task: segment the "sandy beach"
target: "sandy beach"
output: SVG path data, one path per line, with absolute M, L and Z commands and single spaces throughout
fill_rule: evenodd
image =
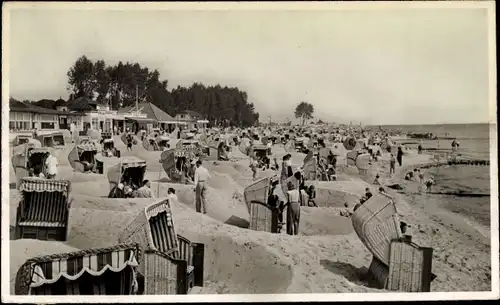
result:
M 366 186 L 376 191 L 378 186 L 370 185 L 376 174 L 380 174 L 382 185 L 401 183 L 405 190 L 397 192 L 386 187 L 387 191 L 396 198 L 398 211 L 409 225 L 408 232 L 417 244 L 434 248 L 433 273 L 437 275 L 431 286 L 432 291 L 485 291 L 491 289 L 491 274 L 489 230 L 459 215 L 442 208 L 425 193 L 418 194 L 418 182 L 405 182 L 403 176 L 406 171 L 416 165 L 432 162 L 432 155 L 419 155 L 413 150 L 405 151 L 403 167 L 398 167 L 394 177 L 388 177 L 388 156 L 384 155 L 378 162 L 372 164 L 366 175 L 359 175 L 355 169 L 341 167 L 338 182 L 314 182 L 318 190 L 318 208 L 302 207 L 300 223 L 300 235 L 294 236 L 247 230 L 249 217 L 243 198 L 243 189 L 252 182 L 252 174 L 248 166 L 248 159 L 233 146 L 231 161 L 204 162 L 211 175 L 208 184 L 207 215 L 195 213 L 193 186 L 167 183 L 159 161 L 159 152 L 146 151 L 139 145 L 135 145 L 132 152 L 128 152 L 117 136 L 114 141 L 124 157 L 131 154 L 147 161 L 146 178 L 152 182 L 151 188 L 158 197 L 166 197 L 169 186 L 175 188 L 180 202 L 173 204 L 173 215 L 177 233 L 186 236 L 189 240 L 205 243 L 205 277 L 202 293 L 315 293 L 352 292 L 385 292 L 370 285 L 365 277 L 372 256 L 353 231 L 351 220 L 338 214 L 346 202 L 351 208 L 364 193 Z M 118 244 L 118 236 L 127 226 L 142 208 L 154 201 L 153 199 L 108 199 L 109 184 L 105 175 L 74 173 L 65 157 L 60 157 L 59 176 L 72 182 L 71 190 L 72 204 L 69 220 L 69 238 L 65 243 L 33 240 L 10 240 L 10 274 L 12 294 L 17 271 L 26 259 L 36 256 Z M 21 194 L 10 187 L 10 218 L 11 238 Z M 273 147 L 273 155 L 279 159 L 287 153 L 281 145 Z M 305 155 L 291 152 L 294 165 L 300 165 Z M 275 175 L 275 171 L 267 170 L 259 173 L 259 177 Z M 16 181 L 11 167 L 11 182 Z

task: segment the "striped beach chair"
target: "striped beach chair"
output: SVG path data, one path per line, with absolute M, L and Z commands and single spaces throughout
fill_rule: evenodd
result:
M 145 278 L 145 294 L 187 294 L 195 291 L 194 286 L 203 287 L 204 255 L 204 244 L 191 242 L 186 238 L 176 234 L 170 204 L 167 198 L 146 207 L 132 222 L 118 238 L 121 243 L 135 242 L 145 249 L 144 263 L 139 266 L 139 271 Z
M 136 244 L 121 244 L 112 247 L 57 254 L 32 258 L 26 261 L 17 272 L 15 290 L 15 295 L 132 295 L 137 293 L 139 286 L 136 269 L 140 260 L 140 247 Z
M 63 241 L 67 240 L 69 211 L 71 203 L 69 198 L 70 192 L 70 181 L 62 180 L 53 180 L 29 177 L 21 178 L 20 190 L 22 193 L 22 199 L 17 209 L 16 224 L 15 230 L 17 238 L 30 238 L 34 239 Z
M 75 145 L 68 155 L 68 159 L 69 163 L 74 170 L 81 172 L 91 171 L 96 173 L 103 174 L 103 162 L 96 159 L 97 151 L 98 150 L 96 144 L 92 141 L 88 141 Z M 87 168 L 85 164 L 83 163 L 84 161 L 88 162 L 90 168 Z
M 351 217 L 354 229 L 360 239 L 374 257 L 369 268 L 369 273 L 379 287 L 393 291 L 416 292 L 430 292 L 430 284 L 435 277 L 431 272 L 432 262 L 432 248 L 421 247 L 411 242 L 411 237 L 403 235 L 400 228 L 400 223 L 395 204 L 392 198 L 384 194 L 375 194 L 355 211 Z

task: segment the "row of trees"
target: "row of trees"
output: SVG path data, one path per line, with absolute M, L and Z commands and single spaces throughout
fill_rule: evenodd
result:
M 259 122 L 259 115 L 255 110 L 253 103 L 249 103 L 247 93 L 236 87 L 208 86 L 199 83 L 195 83 L 188 88 L 179 86 L 169 91 L 167 87 L 169 82 L 160 78 L 159 70 L 151 70 L 147 67 L 143 67 L 138 63 L 120 62 L 113 66 L 106 65 L 105 61 L 101 60 L 93 62 L 85 56 L 81 56 L 68 71 L 68 89 L 71 93 L 70 98 L 87 97 L 102 103 L 109 103 L 112 109 L 134 105 L 137 97 L 139 102 L 151 102 L 174 117 L 179 112 L 187 110 L 194 110 L 219 126 L 251 126 Z

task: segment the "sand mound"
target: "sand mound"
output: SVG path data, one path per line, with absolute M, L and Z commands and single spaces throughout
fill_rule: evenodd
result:
M 220 222 L 244 228 L 248 227 L 249 219 L 249 215 L 242 196 L 230 191 L 225 191 L 208 186 L 206 196 L 207 194 L 207 200 L 206 205 L 207 215 Z M 180 202 L 184 204 L 193 210 L 195 210 L 195 197 L 194 186 L 178 186 L 176 189 L 176 194 Z
M 339 209 L 329 208 L 301 207 L 301 215 L 299 228 L 301 235 L 311 236 L 314 235 L 340 235 L 352 233 L 354 229 L 353 230 L 351 219 L 339 215 Z
M 365 188 L 370 187 L 374 193 L 373 187 L 362 181 L 358 180 L 359 181 L 336 181 L 332 182 L 316 181 L 308 182 L 316 187 L 316 202 L 318 206 L 339 207 L 344 207 L 345 202 L 351 205 L 359 200 L 365 193 Z
M 88 196 L 75 195 L 73 199 L 72 206 L 69 217 L 69 231 L 67 244 L 83 249 L 111 246 L 118 243 L 118 236 L 137 215 L 146 206 L 158 200 L 154 199 L 137 198 L 131 199 L 116 199 L 100 198 Z
M 205 285 L 219 293 L 233 294 L 240 293 L 284 293 L 290 284 L 293 275 L 291 266 L 285 263 L 276 255 L 270 252 L 264 247 L 253 242 L 245 242 L 241 244 L 230 238 L 225 236 L 198 236 L 197 240 L 205 244 Z
M 29 259 L 35 257 L 60 253 L 64 253 L 78 251 L 79 249 L 60 242 L 47 241 L 43 241 L 32 239 L 22 239 L 18 240 L 14 240 L 10 242 L 10 293 L 15 294 L 15 282 L 17 273 L 20 267 Z

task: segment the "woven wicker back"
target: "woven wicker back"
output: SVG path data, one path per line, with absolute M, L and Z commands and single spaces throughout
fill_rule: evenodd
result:
M 271 178 L 267 177 L 259 180 L 245 188 L 244 192 L 244 196 L 249 214 L 251 210 L 251 202 L 254 201 L 258 202 L 262 204 L 267 204 L 269 193 Z
M 277 227 L 277 215 L 275 211 L 271 208 L 265 205 L 258 203 L 250 203 L 250 229 L 252 230 L 269 232 L 274 233 Z
M 179 268 L 167 257 L 159 251 L 147 250 L 144 255 L 144 270 L 143 272 L 145 280 L 145 289 L 144 294 L 151 295 L 177 294 L 178 290 L 178 272 Z
M 358 208 L 351 217 L 353 226 L 358 236 L 371 253 L 375 256 L 382 262 L 388 266 L 389 265 L 390 245 L 391 241 L 402 237 L 399 220 L 396 208 L 393 200 L 386 196 L 381 194 L 376 194 Z
M 137 243 L 146 249 L 150 248 L 170 255 L 175 258 L 179 258 L 179 247 L 177 237 L 175 230 L 169 202 L 167 198 L 147 206 L 127 227 L 119 237 L 119 242 L 133 242 Z
M 395 240 L 391 242 L 390 249 L 389 277 L 387 283 L 387 289 L 391 290 L 409 292 L 430 292 L 432 257 L 433 248 L 420 247 L 412 242 L 401 240 Z

